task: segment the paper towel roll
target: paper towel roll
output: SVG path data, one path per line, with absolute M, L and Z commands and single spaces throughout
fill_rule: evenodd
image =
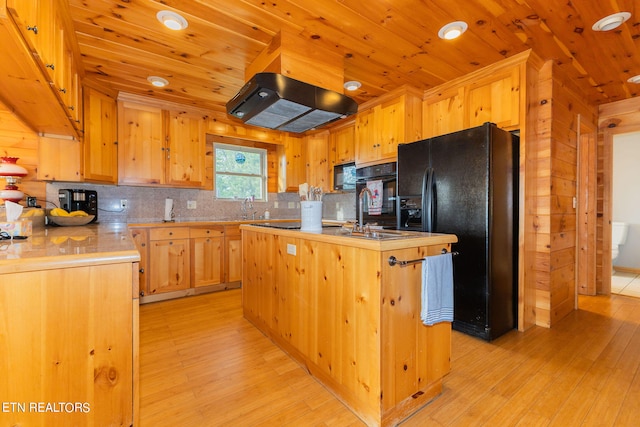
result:
M 166 198 L 165 203 L 164 221 L 172 221 L 173 219 L 173 199 L 167 199 Z

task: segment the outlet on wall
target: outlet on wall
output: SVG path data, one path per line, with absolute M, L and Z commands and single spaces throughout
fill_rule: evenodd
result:
M 123 210 L 127 208 L 128 204 L 128 203 L 127 199 L 121 199 L 120 202 L 120 206 L 122 210 L 123 208 Z
M 196 209 L 197 207 L 197 202 L 195 201 L 187 201 L 187 209 Z

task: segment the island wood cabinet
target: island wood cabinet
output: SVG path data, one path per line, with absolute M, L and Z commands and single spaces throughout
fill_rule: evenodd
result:
M 84 141 L 84 180 L 88 181 L 109 184 L 116 184 L 118 179 L 117 114 L 117 108 L 116 99 L 88 86 L 84 88 L 84 124 L 85 128 Z
M 126 185 L 142 185 L 203 188 L 205 184 L 205 147 L 204 118 L 188 113 L 164 110 L 158 106 L 140 104 L 124 100 L 118 102 L 118 183 Z
M 182 227 L 162 227 L 149 230 L 149 294 L 153 294 L 181 290 L 190 287 L 190 252 L 189 229 Z
M 131 426 L 138 425 L 138 320 L 139 316 L 137 262 L 124 262 L 121 256 L 107 257 L 90 266 L 81 260 L 76 264 L 58 259 L 58 268 L 50 261 L 45 268 L 29 271 L 18 271 L 24 266 L 19 259 L 14 264 L 13 272 L 0 275 L 0 335 L 0 350 L 3 362 L 0 366 L 0 394 L 5 405 L 13 401 L 17 406 L 0 411 L 0 426 Z
M 70 41 L 74 30 L 66 25 L 67 17 L 62 15 L 67 12 L 52 1 L 16 0 L 7 0 L 0 4 L 0 37 L 2 37 L 2 54 L 3 60 L 0 69 L 2 76 L 0 87 L 4 95 L 18 115 L 39 132 L 61 135 L 77 135 L 82 129 L 82 101 L 80 84 L 76 60 Z
M 355 139 L 355 160 L 359 165 L 380 163 L 386 161 L 394 161 L 397 157 L 397 144 L 402 143 L 413 142 L 421 139 L 422 133 L 422 97 L 417 91 L 405 87 L 398 91 L 391 92 L 372 101 L 361 105 L 356 118 Z
M 244 316 L 300 363 L 369 425 L 396 425 L 426 404 L 441 392 L 441 378 L 450 371 L 451 326 L 448 321 L 425 327 L 420 320 L 422 267 L 420 263 L 404 267 L 390 265 L 387 261 L 392 254 L 399 260 L 411 260 L 439 254 L 457 240 L 455 236 L 435 235 L 418 243 L 409 240 L 384 243 L 370 242 L 357 243 L 358 239 L 270 229 L 243 226 L 243 308 Z
M 218 225 L 204 224 L 193 226 L 130 227 L 130 232 L 140 254 L 140 285 L 142 302 L 150 302 L 165 299 L 181 297 L 201 293 L 239 287 L 242 278 L 241 235 L 238 225 Z

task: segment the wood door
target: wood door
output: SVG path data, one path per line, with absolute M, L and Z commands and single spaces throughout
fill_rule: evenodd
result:
M 117 108 L 115 99 L 99 92 L 92 88 L 86 88 L 84 96 L 85 118 L 84 163 L 84 180 L 116 184 L 117 180 Z
M 306 181 L 306 165 L 304 151 L 304 142 L 303 138 L 289 136 L 287 135 L 284 139 L 284 148 L 286 165 L 285 170 L 285 184 L 286 191 L 298 192 L 298 186 Z
M 160 108 L 127 102 L 119 102 L 118 107 L 118 180 L 119 184 L 143 185 L 164 184 L 165 180 L 164 163 L 165 165 L 164 144 L 165 134 L 164 129 L 163 112 Z
M 239 226 L 225 226 L 225 283 L 233 282 L 242 280 L 242 241 Z
M 405 106 L 406 96 L 404 95 L 387 103 L 382 104 L 375 118 L 377 122 L 378 131 L 380 136 L 379 145 L 378 160 L 387 159 L 393 159 L 397 157 L 397 147 L 399 142 L 409 142 L 405 140 Z
M 214 227 L 210 228 L 190 228 L 191 256 L 191 286 L 196 287 L 212 285 L 222 283 L 224 276 L 223 236 L 224 232 L 222 227 Z
M 356 163 L 365 163 L 374 161 L 378 159 L 379 143 L 375 127 L 375 107 L 358 113 L 356 120 L 355 141 L 355 153 Z
M 150 242 L 149 289 L 149 294 L 155 294 L 185 289 L 189 287 L 190 277 L 189 266 L 190 254 L 189 239 L 173 239 L 169 240 L 158 240 Z
M 168 133 L 168 139 L 165 153 L 166 165 L 166 182 L 172 186 L 203 187 L 206 181 L 205 168 L 205 147 L 206 139 L 204 131 L 204 118 L 173 111 L 169 112 Z
M 39 137 L 39 144 L 38 153 L 39 163 L 37 169 L 37 179 L 45 181 L 57 181 L 82 182 L 81 166 L 82 150 L 81 142 L 77 140 L 64 139 L 44 137 Z
M 329 159 L 329 133 L 325 131 L 305 136 L 305 144 L 307 151 L 307 161 L 306 182 L 313 186 L 322 188 L 324 192 L 331 191 Z
M 147 230 L 142 228 L 139 229 L 133 228 L 130 231 L 134 242 L 139 253 L 140 253 L 139 270 L 138 276 L 140 293 L 146 296 L 149 292 L 148 270 L 149 264 L 149 234 Z
M 332 157 L 332 166 L 355 161 L 355 120 L 350 120 L 350 121 L 340 126 L 330 130 L 330 146 Z

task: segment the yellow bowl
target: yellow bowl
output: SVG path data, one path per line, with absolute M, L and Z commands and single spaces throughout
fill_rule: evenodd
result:
M 80 226 L 85 225 L 92 221 L 95 217 L 94 215 L 71 217 L 57 216 L 53 216 L 49 215 L 48 218 L 49 222 L 61 226 Z

